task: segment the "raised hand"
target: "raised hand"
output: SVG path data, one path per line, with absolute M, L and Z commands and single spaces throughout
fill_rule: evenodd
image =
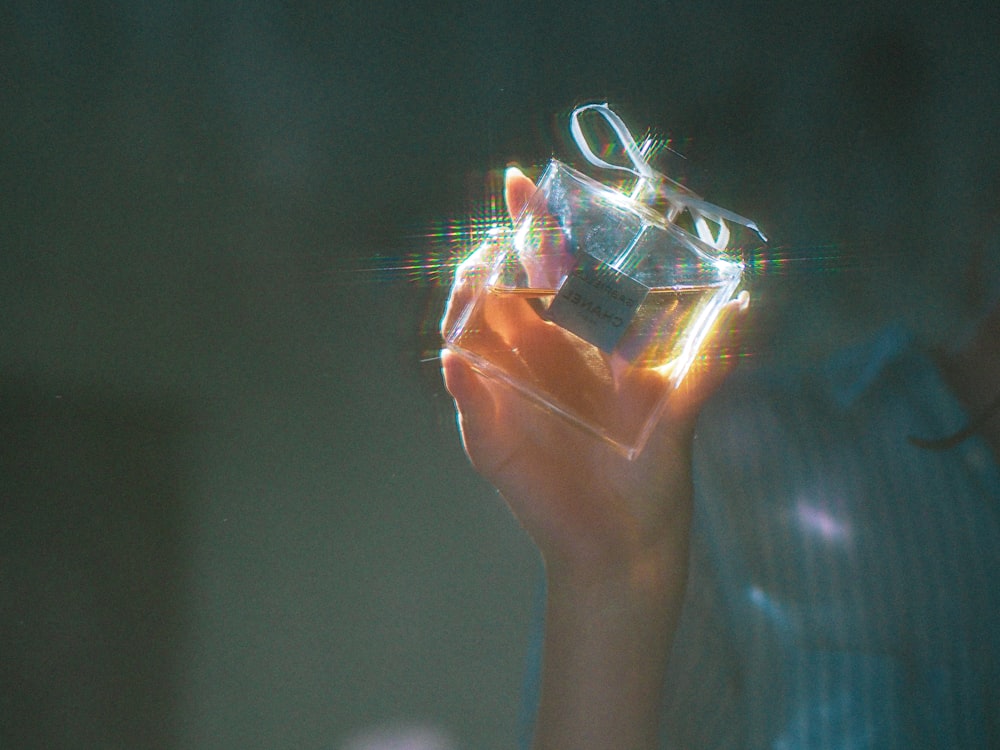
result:
M 695 421 L 700 407 L 721 382 L 734 359 L 724 355 L 732 345 L 731 322 L 746 309 L 747 297 L 743 295 L 725 306 L 704 356 L 670 397 L 663 415 L 640 456 L 631 462 L 609 444 L 548 409 L 541 408 L 508 385 L 478 372 L 467 360 L 447 349 L 441 354 L 445 382 L 456 403 L 464 446 L 475 468 L 498 488 L 510 507 L 539 548 L 546 566 L 547 596 L 541 694 L 534 741 L 536 750 L 649 749 L 657 746 L 660 698 L 667 657 L 681 609 L 686 578 L 692 497 L 691 448 Z M 614 382 L 599 384 L 598 409 L 622 412 L 649 408 L 650 392 L 663 393 L 665 375 L 643 368 L 627 368 L 616 374 L 608 360 L 579 367 L 581 352 L 558 327 L 542 318 L 525 299 L 514 299 L 508 304 L 491 304 L 479 334 L 496 337 L 495 351 L 509 359 L 503 365 L 511 372 L 558 379 L 562 388 L 585 403 L 602 364 Z M 489 244 L 460 266 L 442 326 L 447 332 L 468 302 L 481 292 L 493 260 Z M 514 168 L 507 173 L 505 194 L 509 212 L 516 217 L 535 190 L 531 181 Z M 531 273 L 544 275 L 545 267 L 528 267 Z
M 686 516 L 690 495 L 690 440 L 698 410 L 724 377 L 734 359 L 725 355 L 733 347 L 731 323 L 746 307 L 745 295 L 725 307 L 704 355 L 671 396 L 665 413 L 642 454 L 630 462 L 607 444 L 555 414 L 537 407 L 510 387 L 480 373 L 454 352 L 445 350 L 442 355 L 444 378 L 457 406 L 464 445 L 475 467 L 499 489 L 547 559 L 600 561 L 624 558 L 663 537 L 666 525 Z M 593 368 L 581 360 L 583 348 L 568 345 L 566 334 L 539 316 L 524 299 L 509 299 L 490 308 L 488 333 L 500 339 L 496 348 L 509 352 L 508 371 L 562 382 L 561 391 L 577 398 L 581 408 L 607 410 L 593 415 L 598 422 L 652 407 L 665 386 L 665 376 L 649 369 L 627 369 L 614 389 L 594 381 Z M 493 261 L 486 246 L 460 266 L 443 323 L 445 330 L 480 288 Z M 516 218 L 535 190 L 532 182 L 514 168 L 506 176 L 505 197 L 510 215 Z

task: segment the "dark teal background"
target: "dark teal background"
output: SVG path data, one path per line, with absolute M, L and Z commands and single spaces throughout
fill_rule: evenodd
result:
M 815 356 L 891 317 L 939 319 L 957 289 L 970 305 L 989 294 L 965 260 L 993 267 L 1000 158 L 996 4 L 796 3 L 120 2 L 59 3 L 34 0 L 0 8 L 0 687 L 0 747 L 339 748 L 365 728 L 411 724 L 436 726 L 464 749 L 512 747 L 537 565 L 531 546 L 461 453 L 449 403 L 420 335 L 440 313 L 441 286 L 398 268 L 434 244 L 419 235 L 466 213 L 483 194 L 490 170 L 573 156 L 563 135 L 568 110 L 584 101 L 609 100 L 638 132 L 648 125 L 674 137 L 694 189 L 758 221 L 776 244 L 754 267 L 756 361 Z

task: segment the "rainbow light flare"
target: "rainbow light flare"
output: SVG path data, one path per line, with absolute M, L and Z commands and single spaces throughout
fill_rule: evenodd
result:
M 404 282 L 410 285 L 427 288 L 450 287 L 455 269 L 468 254 L 484 240 L 493 228 L 511 223 L 503 202 L 503 170 L 493 170 L 487 175 L 485 196 L 473 205 L 468 213 L 461 217 L 447 217 L 434 221 L 424 230 L 410 237 L 418 248 L 394 254 L 377 255 L 356 271 L 370 275 L 371 280 L 380 283 Z
M 408 237 L 407 248 L 394 252 L 378 254 L 365 261 L 346 277 L 356 282 L 389 286 L 400 283 L 428 292 L 417 330 L 419 338 L 418 357 L 421 362 L 436 362 L 439 358 L 440 340 L 438 326 L 456 268 L 498 226 L 512 226 L 503 199 L 504 169 L 494 169 L 484 175 L 482 198 L 470 202 L 468 211 L 462 216 L 447 216 L 433 221 Z M 768 278 L 793 276 L 813 277 L 819 274 L 865 272 L 871 248 L 824 244 L 802 247 L 787 245 L 764 245 L 752 242 L 740 248 L 745 280 L 750 283 Z M 670 140 L 646 134 L 640 142 L 640 148 L 653 160 L 666 152 L 683 159 Z M 742 359 L 753 354 L 745 348 L 737 352 L 711 352 L 712 356 L 736 356 Z M 600 149 L 601 158 L 615 159 L 613 145 Z M 618 188 L 627 193 L 633 180 L 624 178 Z M 696 363 L 710 352 L 700 352 L 692 360 Z M 752 308 L 761 302 L 755 299 L 751 303 Z

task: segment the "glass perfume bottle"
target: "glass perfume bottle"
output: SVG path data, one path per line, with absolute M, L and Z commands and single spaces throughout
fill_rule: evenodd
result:
M 493 231 L 482 251 L 491 261 L 478 294 L 472 297 L 444 334 L 446 345 L 487 375 L 502 380 L 538 403 L 601 437 L 631 459 L 640 453 L 668 398 L 690 369 L 723 306 L 736 294 L 744 265 L 726 253 L 731 222 L 759 231 L 754 223 L 704 201 L 651 168 L 623 122 L 605 105 L 585 105 L 571 115 L 571 130 L 585 158 L 599 168 L 629 171 L 637 180 L 628 193 L 592 178 L 554 159 L 548 164 L 533 195 L 510 229 Z M 601 115 L 616 133 L 633 166 L 611 165 L 592 152 L 580 124 L 581 115 L 592 110 Z

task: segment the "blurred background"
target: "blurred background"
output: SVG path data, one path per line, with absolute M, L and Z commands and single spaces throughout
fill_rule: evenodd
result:
M 758 220 L 774 243 L 750 262 L 756 311 L 747 367 L 816 357 L 892 319 L 929 320 L 928 341 L 941 340 L 996 292 L 1000 87 L 997 4 L 861 3 L 509 2 L 53 2 L 5 2 L 0 18 L 0 744 L 12 748 L 334 748 L 348 750 L 486 750 L 511 747 L 517 738 L 521 682 L 539 568 L 533 549 L 492 490 L 467 466 L 433 356 L 449 268 L 506 164 L 541 165 L 552 155 L 574 159 L 563 133 L 573 105 L 607 99 L 639 133 L 651 126 L 686 157 L 688 183 L 709 199 Z

